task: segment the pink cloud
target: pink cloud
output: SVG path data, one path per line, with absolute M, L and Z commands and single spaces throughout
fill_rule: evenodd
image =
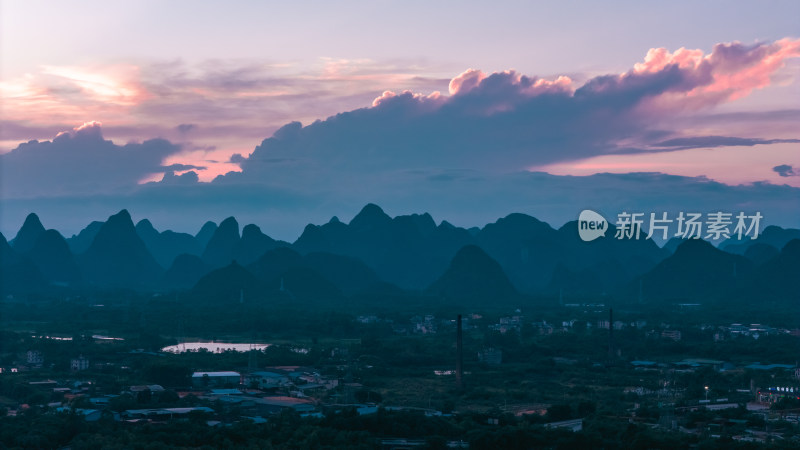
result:
M 113 66 L 80 67 L 66 66 L 43 66 L 37 73 L 29 73 L 17 78 L 0 82 L 0 90 L 3 94 L 5 111 L 17 120 L 30 123 L 73 123 L 77 120 L 85 120 L 89 117 L 102 117 L 109 123 L 121 123 L 127 121 L 126 117 L 134 107 L 152 96 L 141 84 L 139 67 L 131 65 L 115 65 Z
M 460 74 L 452 79 L 449 84 L 449 92 L 451 95 L 455 95 L 459 93 L 467 92 L 480 84 L 487 76 L 484 72 L 470 68 Z
M 800 163 L 796 149 L 796 144 L 784 143 L 782 144 L 762 145 L 754 152 L 748 147 L 695 148 L 670 152 L 660 152 L 625 155 L 603 155 L 577 161 L 570 161 L 530 167 L 529 171 L 542 171 L 556 175 L 584 176 L 601 173 L 661 172 L 690 177 L 703 177 L 720 182 L 733 185 L 750 183 L 767 182 L 780 185 L 785 184 L 800 188 L 800 177 L 782 177 L 773 168 L 781 164 L 794 165 Z
M 378 97 L 373 100 L 372 106 L 377 107 L 387 102 L 392 99 L 398 99 L 402 98 L 409 99 L 422 103 L 426 103 L 434 105 L 441 104 L 444 98 L 438 90 L 428 95 L 414 93 L 409 90 L 405 90 L 400 94 L 390 91 L 384 91 L 381 96 Z
M 462 95 L 481 87 L 485 83 L 492 82 L 491 78 L 502 78 L 505 83 L 519 88 L 519 93 L 529 96 L 533 96 L 549 92 L 573 92 L 572 81 L 568 76 L 558 76 L 554 81 L 536 77 L 529 77 L 512 70 L 487 74 L 479 70 L 473 69 L 468 69 L 451 80 L 449 84 L 449 92 L 451 96 Z
M 643 63 L 637 63 L 632 70 L 619 76 L 623 79 L 644 74 L 653 74 L 665 71 L 676 65 L 687 82 L 654 99 L 649 103 L 657 108 L 668 108 L 673 107 L 697 109 L 737 100 L 749 95 L 753 90 L 765 88 L 771 84 L 771 78 L 774 73 L 785 65 L 786 59 L 800 57 L 800 41 L 786 38 L 770 43 L 764 43 L 747 46 L 737 42 L 716 44 L 707 56 L 702 50 L 689 50 L 682 48 L 672 53 L 663 48 L 650 49 L 647 54 Z
M 784 66 L 786 59 L 800 56 L 800 41 L 787 38 L 778 41 L 747 46 L 737 42 L 716 44 L 708 55 L 701 50 L 681 48 L 673 52 L 663 48 L 653 48 L 648 51 L 643 62 L 636 63 L 632 69 L 617 76 L 601 76 L 590 79 L 582 86 L 574 86 L 573 80 L 566 76 L 560 76 L 552 80 L 527 76 L 512 70 L 488 74 L 479 70 L 471 68 L 452 78 L 449 84 L 449 96 L 439 103 L 443 104 L 461 97 L 482 98 L 482 112 L 490 114 L 512 110 L 517 104 L 531 98 L 546 94 L 560 94 L 575 95 L 577 91 L 592 95 L 623 95 L 627 92 L 642 111 L 655 112 L 678 109 L 703 109 L 720 103 L 735 101 L 750 94 L 754 90 L 769 86 L 773 74 Z M 397 94 L 387 91 L 373 102 L 373 107 L 384 105 Z M 425 98 L 416 94 L 405 92 L 414 98 Z

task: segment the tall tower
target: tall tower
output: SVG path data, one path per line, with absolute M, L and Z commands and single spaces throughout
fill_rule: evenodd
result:
M 457 317 L 457 351 L 456 374 L 456 380 L 457 388 L 461 390 L 465 389 L 464 388 L 463 377 L 463 353 L 462 330 L 462 316 L 459 314 Z

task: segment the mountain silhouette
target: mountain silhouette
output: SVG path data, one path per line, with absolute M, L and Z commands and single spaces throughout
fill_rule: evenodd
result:
M 39 217 L 34 213 L 30 213 L 26 218 L 22 226 L 11 244 L 12 247 L 17 253 L 24 254 L 32 250 L 37 240 L 41 234 L 45 232 L 45 228 L 40 221 Z
M 424 288 L 446 269 L 450 260 L 459 248 L 473 241 L 467 230 L 454 228 L 450 224 L 437 226 L 429 214 L 389 217 L 378 205 L 368 204 L 347 225 L 334 218 L 322 226 L 308 225 L 298 240 L 293 244 L 293 248 L 303 254 L 318 252 L 354 257 L 366 263 L 381 279 L 404 287 L 416 289 Z
M 679 245 L 674 254 L 663 260 L 652 270 L 641 277 L 643 300 L 685 300 L 700 301 L 717 300 L 736 289 L 737 284 L 748 277 L 753 272 L 753 264 L 742 256 L 731 254 L 716 248 L 711 244 L 701 239 L 688 239 Z M 631 285 L 630 292 L 638 292 L 639 286 L 638 282 Z
M 782 300 L 790 300 L 792 305 L 796 306 L 800 300 L 800 291 L 797 286 L 800 269 L 800 239 L 793 239 L 786 243 L 779 253 L 756 270 L 751 281 L 752 290 L 747 298 L 755 297 L 762 298 L 770 297 Z
M 234 217 L 228 217 L 220 223 L 219 227 L 214 232 L 202 254 L 203 261 L 213 267 L 223 267 L 229 265 L 234 258 L 234 249 L 240 240 L 239 227 L 238 223 Z
M 209 241 L 214 234 L 218 227 L 217 224 L 211 221 L 207 221 L 201 228 L 195 236 L 196 241 L 201 248 L 205 249 Z
M 473 244 L 482 248 L 488 255 L 497 260 L 514 285 L 523 292 L 534 293 L 553 288 L 554 274 L 558 266 L 570 273 L 584 273 L 578 278 L 562 277 L 556 284 L 589 276 L 599 282 L 592 289 L 595 294 L 616 289 L 649 270 L 670 254 L 640 233 L 640 239 L 614 239 L 615 227 L 611 224 L 607 237 L 590 242 L 580 240 L 577 231 L 577 221 L 570 222 L 557 230 L 530 216 L 518 213 L 511 214 L 480 229 L 465 230 L 444 222 L 437 226 L 429 214 L 416 214 L 391 218 L 374 204 L 369 204 L 347 225 L 334 218 L 322 226 L 308 225 L 292 247 L 302 253 L 321 252 L 351 256 L 362 260 L 376 272 L 381 279 L 408 289 L 419 289 L 430 285 L 448 266 L 453 256 L 463 246 Z M 579 287 L 585 291 L 589 286 L 585 283 Z
M 322 252 L 315 252 L 307 254 L 303 259 L 303 264 L 307 267 L 317 272 L 326 279 L 331 281 L 339 290 L 346 294 L 352 294 L 372 287 L 381 281 L 377 274 L 367 265 L 362 261 L 357 258 Z
M 255 225 L 246 225 L 240 232 L 237 220 L 229 216 L 219 226 L 207 221 L 196 236 L 170 231 L 159 232 L 146 218 L 134 226 L 125 209 L 105 222 L 95 221 L 66 241 L 70 251 L 64 250 L 64 240 L 56 231 L 46 232 L 36 214 L 30 214 L 12 242 L 5 242 L 3 266 L 3 291 L 25 292 L 45 288 L 49 282 L 132 288 L 146 290 L 157 288 L 184 289 L 194 286 L 213 269 L 227 267 L 235 260 L 261 283 L 262 297 L 313 301 L 321 298 L 358 297 L 369 303 L 401 298 L 411 291 L 423 290 L 445 296 L 466 295 L 463 290 L 489 295 L 478 286 L 465 290 L 450 281 L 468 268 L 465 259 L 488 270 L 499 292 L 506 291 L 495 266 L 472 250 L 463 255 L 464 247 L 475 246 L 498 265 L 515 292 L 542 295 L 617 295 L 630 299 L 638 297 L 640 281 L 645 301 L 717 300 L 728 294 L 737 299 L 768 294 L 776 299 L 793 298 L 791 276 L 783 276 L 778 263 L 791 267 L 794 244 L 788 245 L 799 230 L 767 226 L 757 239 L 724 241 L 723 248 L 742 253 L 743 257 L 715 248 L 702 240 L 669 240 L 663 249 L 640 233 L 639 239 L 615 239 L 616 227 L 611 223 L 605 236 L 587 243 L 579 238 L 576 221 L 568 222 L 558 229 L 527 214 L 513 213 L 481 228 L 464 229 L 443 221 L 438 226 L 429 213 L 390 216 L 375 204 L 368 204 L 347 224 L 334 217 L 322 225 L 309 224 L 293 244 L 273 239 Z M 488 275 L 475 273 L 474 280 L 482 280 Z M 286 289 L 279 291 L 282 278 Z
M 143 219 L 136 224 L 136 232 L 145 244 L 148 250 L 162 267 L 170 267 L 177 256 L 181 254 L 186 254 L 199 255 L 202 249 L 193 235 L 185 233 L 179 233 L 169 230 L 162 232 L 158 232 L 153 226 L 149 220 Z
M 307 269 L 313 272 L 313 276 L 306 273 L 307 278 L 306 283 L 324 279 L 322 292 L 334 293 L 328 287 L 332 284 L 336 291 L 349 294 L 364 290 L 380 282 L 379 278 L 372 269 L 358 259 L 351 257 L 321 252 L 316 252 L 303 256 L 291 249 L 283 247 L 266 252 L 254 263 L 248 266 L 249 270 L 264 282 L 270 282 L 274 284 L 275 280 L 281 277 L 286 277 L 288 272 L 298 269 Z
M 51 229 L 40 234 L 33 247 L 26 255 L 37 267 L 46 279 L 56 283 L 77 284 L 82 278 L 79 267 L 64 238 L 58 231 Z
M 557 232 L 547 224 L 525 214 L 515 213 L 498 220 L 494 223 L 488 224 L 476 235 L 475 240 L 478 245 L 501 264 L 511 280 L 524 291 L 533 291 L 541 288 L 550 280 L 559 262 L 559 257 L 565 250 Z
M 761 242 L 757 242 L 747 247 L 743 256 L 754 263 L 756 265 L 761 265 L 774 258 L 780 254 L 780 251 L 774 246 Z
M 677 248 L 684 240 L 683 238 L 677 237 L 672 237 L 664 244 L 662 248 L 667 251 L 671 254 L 675 252 Z
M 720 249 L 730 253 L 744 255 L 749 247 L 758 243 L 770 245 L 777 249 L 781 249 L 790 241 L 794 239 L 800 239 L 800 229 L 784 228 L 772 225 L 764 228 L 756 239 L 752 239 L 749 235 L 740 240 L 736 237 L 733 237 L 720 244 Z
M 483 250 L 479 247 L 474 245 L 467 245 L 460 249 L 454 257 L 448 269 L 427 289 L 428 293 L 449 299 L 480 301 L 488 303 L 508 299 L 516 294 L 516 290 L 498 262 L 492 258 Z
M 130 215 L 127 210 L 123 210 L 108 219 L 102 226 L 87 251 L 79 257 L 79 263 L 85 278 L 90 282 L 98 285 L 107 286 L 141 287 L 154 284 L 163 271 L 155 259 L 137 234 Z
M 287 247 L 288 243 L 277 241 L 263 233 L 259 227 L 250 223 L 243 228 L 241 238 L 234 246 L 232 256 L 235 260 L 246 266 L 255 261 L 266 252 L 282 245 Z
M 303 266 L 303 256 L 290 248 L 283 247 L 265 252 L 257 261 L 249 265 L 248 268 L 253 274 L 263 281 L 271 281 L 285 273 L 289 269 Z
M 375 230 L 379 230 L 391 224 L 392 218 L 389 216 L 377 205 L 371 203 L 364 206 L 360 212 L 350 221 L 350 227 L 357 232 L 369 232 Z
M 202 277 L 191 290 L 194 297 L 225 303 L 236 303 L 242 301 L 250 302 L 263 300 L 266 290 L 265 285 L 251 273 L 235 261 L 228 265 L 212 271 Z
M 168 288 L 177 289 L 187 289 L 192 287 L 205 275 L 211 271 L 211 267 L 206 264 L 198 255 L 182 254 L 176 257 L 170 267 L 164 274 L 161 281 L 161 285 Z
M 0 291 L 4 294 L 23 292 L 34 290 L 43 287 L 46 283 L 44 277 L 34 263 L 27 258 L 18 254 L 9 244 L 0 232 Z
M 640 232 L 637 239 L 620 239 L 614 238 L 618 228 L 610 223 L 605 237 L 589 242 L 580 241 L 577 230 L 577 221 L 571 221 L 562 226 L 558 231 L 560 242 L 564 245 L 558 255 L 553 256 L 556 260 L 565 265 L 572 271 L 579 271 L 587 269 L 597 272 L 598 278 L 602 283 L 604 291 L 613 291 L 624 287 L 633 279 L 651 270 L 666 257 L 670 254 L 668 250 L 661 248 L 652 240 L 646 239 L 645 232 Z
M 267 282 L 266 286 L 271 296 L 286 300 L 299 301 L 317 305 L 324 304 L 330 305 L 332 301 L 341 300 L 342 294 L 335 284 L 313 269 L 302 266 L 290 268 L 278 276 Z
M 92 221 L 87 227 L 80 231 L 78 235 L 74 235 L 67 240 L 70 249 L 74 255 L 79 255 L 85 252 L 90 246 L 103 224 L 103 222 L 97 221 Z

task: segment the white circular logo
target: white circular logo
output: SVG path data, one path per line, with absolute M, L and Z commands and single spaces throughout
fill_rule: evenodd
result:
M 604 236 L 608 228 L 608 223 L 604 217 L 598 213 L 591 210 L 584 210 L 579 214 L 578 225 L 578 229 L 579 237 L 584 241 L 591 241 Z

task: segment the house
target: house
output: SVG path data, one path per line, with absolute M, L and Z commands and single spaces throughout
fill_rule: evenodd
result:
M 72 371 L 81 371 L 89 369 L 89 360 L 82 355 L 77 358 L 73 358 L 70 363 L 70 367 Z
M 59 412 L 68 412 L 73 411 L 77 414 L 81 415 L 86 422 L 94 422 L 99 420 L 105 415 L 111 418 L 116 421 L 120 420 L 120 414 L 115 412 L 105 410 L 93 409 L 79 409 L 81 408 L 72 409 L 68 407 L 60 407 L 56 409 Z
M 220 371 L 216 372 L 194 372 L 192 376 L 192 385 L 195 387 L 223 387 L 227 385 L 236 385 L 240 384 L 241 378 L 241 374 L 233 371 Z
M 502 363 L 502 350 L 494 348 L 487 348 L 478 352 L 478 357 L 479 361 L 489 365 L 498 365 Z
M 548 423 L 543 426 L 546 428 L 556 428 L 567 429 L 574 432 L 578 432 L 582 430 L 583 424 L 583 419 L 575 419 L 573 420 L 569 420 L 557 422 Z
M 290 380 L 288 376 L 280 373 L 268 371 L 260 371 L 258 372 L 253 372 L 246 376 L 245 380 L 245 384 L 249 386 L 255 383 L 259 389 L 266 389 L 282 387 L 290 384 Z
M 297 397 L 310 396 L 314 396 L 319 394 L 325 391 L 326 389 L 325 385 L 320 384 L 316 383 L 309 383 L 305 384 L 297 385 L 295 393 Z
M 129 391 L 132 395 L 136 395 L 142 392 L 146 391 L 150 391 L 152 393 L 163 392 L 166 390 L 160 385 L 155 384 L 153 385 L 136 385 L 130 386 Z
M 213 409 L 206 407 L 185 407 L 183 408 L 165 408 L 147 409 L 127 410 L 122 413 L 122 416 L 127 419 L 157 419 L 164 420 L 187 415 L 193 412 L 212 414 L 215 413 Z
M 712 367 L 715 371 L 719 371 L 725 368 L 725 362 L 720 360 L 716 360 L 700 358 L 688 358 L 681 361 L 674 363 L 677 366 L 682 366 L 694 368 L 705 367 Z
M 313 411 L 316 409 L 313 403 L 308 400 L 298 398 L 282 396 L 276 396 L 272 397 L 266 397 L 254 400 L 260 414 L 267 414 L 278 413 L 285 409 L 290 409 L 300 413 L 305 413 Z
M 26 356 L 26 361 L 29 366 L 34 367 L 41 367 L 44 362 L 44 357 L 40 351 L 32 350 L 28 350 Z
M 116 395 L 106 395 L 102 397 L 94 397 L 89 399 L 90 403 L 94 406 L 102 407 L 106 407 L 110 405 L 110 401 L 112 398 L 119 397 Z
M 222 396 L 241 395 L 244 393 L 238 389 L 233 389 L 227 388 L 229 389 L 211 389 L 210 394 L 210 395 L 215 396 Z

